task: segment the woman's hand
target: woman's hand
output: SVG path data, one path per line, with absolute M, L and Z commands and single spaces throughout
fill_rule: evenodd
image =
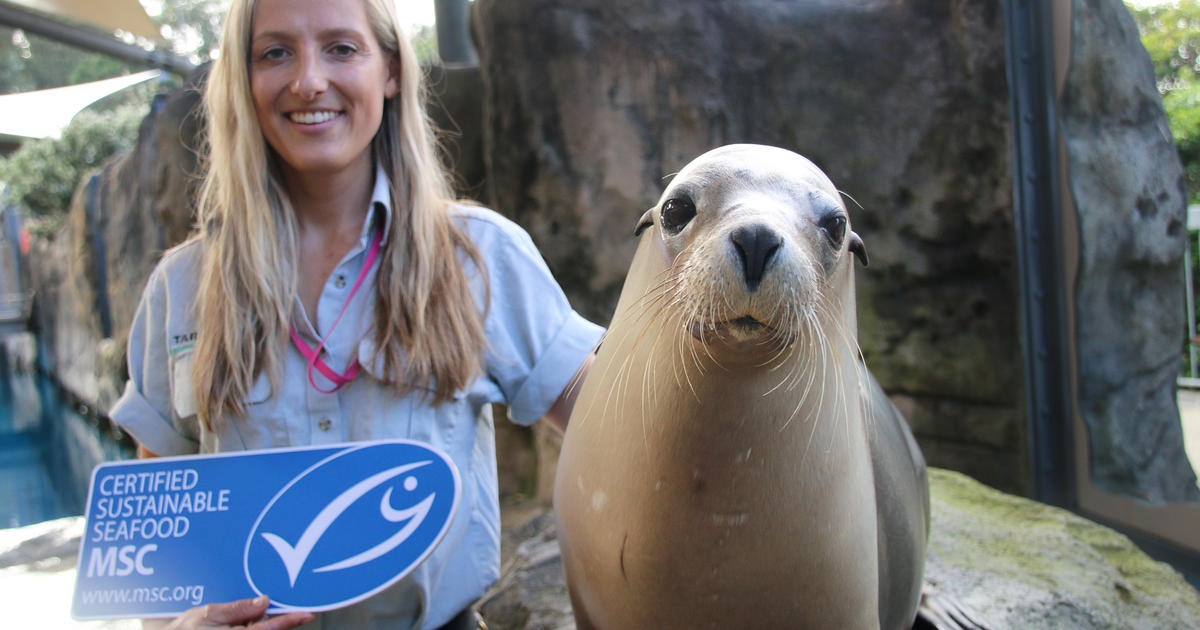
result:
M 290 613 L 266 619 L 265 614 L 270 602 L 266 596 L 253 599 L 248 599 L 222 604 L 214 604 L 193 608 L 173 620 L 143 620 L 143 630 L 212 630 L 231 629 L 254 630 L 284 630 L 296 627 L 313 620 L 313 614 L 305 612 Z

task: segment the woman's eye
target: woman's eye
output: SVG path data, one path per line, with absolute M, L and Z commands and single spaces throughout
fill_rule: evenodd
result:
M 661 211 L 661 223 L 664 230 L 673 233 L 679 233 L 696 214 L 695 204 L 687 197 L 671 198 L 664 202 Z
M 825 234 L 828 239 L 835 248 L 840 247 L 844 239 L 846 231 L 847 221 L 845 217 L 839 214 L 830 214 L 822 218 L 819 222 L 819 227 Z
M 334 56 L 343 57 L 349 56 L 355 53 L 356 49 L 352 46 L 348 44 L 336 44 L 331 46 L 329 50 Z
M 267 61 L 273 61 L 281 59 L 286 56 L 286 50 L 279 47 L 273 47 L 267 49 L 261 53 L 260 58 Z

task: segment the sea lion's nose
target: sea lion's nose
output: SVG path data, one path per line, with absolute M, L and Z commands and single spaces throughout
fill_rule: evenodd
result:
M 742 263 L 743 273 L 749 291 L 756 291 L 775 253 L 782 244 L 782 238 L 771 229 L 761 224 L 737 227 L 731 234 L 730 239 Z

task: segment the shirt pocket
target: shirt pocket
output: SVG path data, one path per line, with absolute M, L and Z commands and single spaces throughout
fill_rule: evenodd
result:
M 218 422 L 215 433 L 202 428 L 202 452 L 210 452 L 289 445 L 288 430 L 272 399 L 270 382 L 266 374 L 260 374 L 244 399 L 246 413 L 245 417 L 231 417 L 222 422 Z M 187 349 L 170 357 L 171 400 L 173 412 L 181 420 L 195 417 L 197 410 L 195 393 L 192 377 L 194 350 Z
M 170 356 L 170 380 L 171 400 L 174 413 L 180 419 L 196 416 L 196 406 L 192 376 L 193 357 L 194 353 L 193 349 L 189 349 Z
M 194 350 L 189 349 L 172 356 L 170 362 L 172 404 L 175 414 L 182 419 L 195 415 L 197 410 L 192 373 Z M 245 399 L 247 405 L 260 405 L 270 398 L 271 390 L 269 380 L 264 373 L 258 377 Z

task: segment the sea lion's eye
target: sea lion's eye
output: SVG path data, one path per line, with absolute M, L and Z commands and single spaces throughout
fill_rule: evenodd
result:
M 846 233 L 847 221 L 844 215 L 834 213 L 827 215 L 820 220 L 818 224 L 819 228 L 826 236 L 835 248 L 840 248 Z
M 675 197 L 664 202 L 661 211 L 661 224 L 663 229 L 671 233 L 679 233 L 696 214 L 696 209 L 694 203 L 686 197 Z

